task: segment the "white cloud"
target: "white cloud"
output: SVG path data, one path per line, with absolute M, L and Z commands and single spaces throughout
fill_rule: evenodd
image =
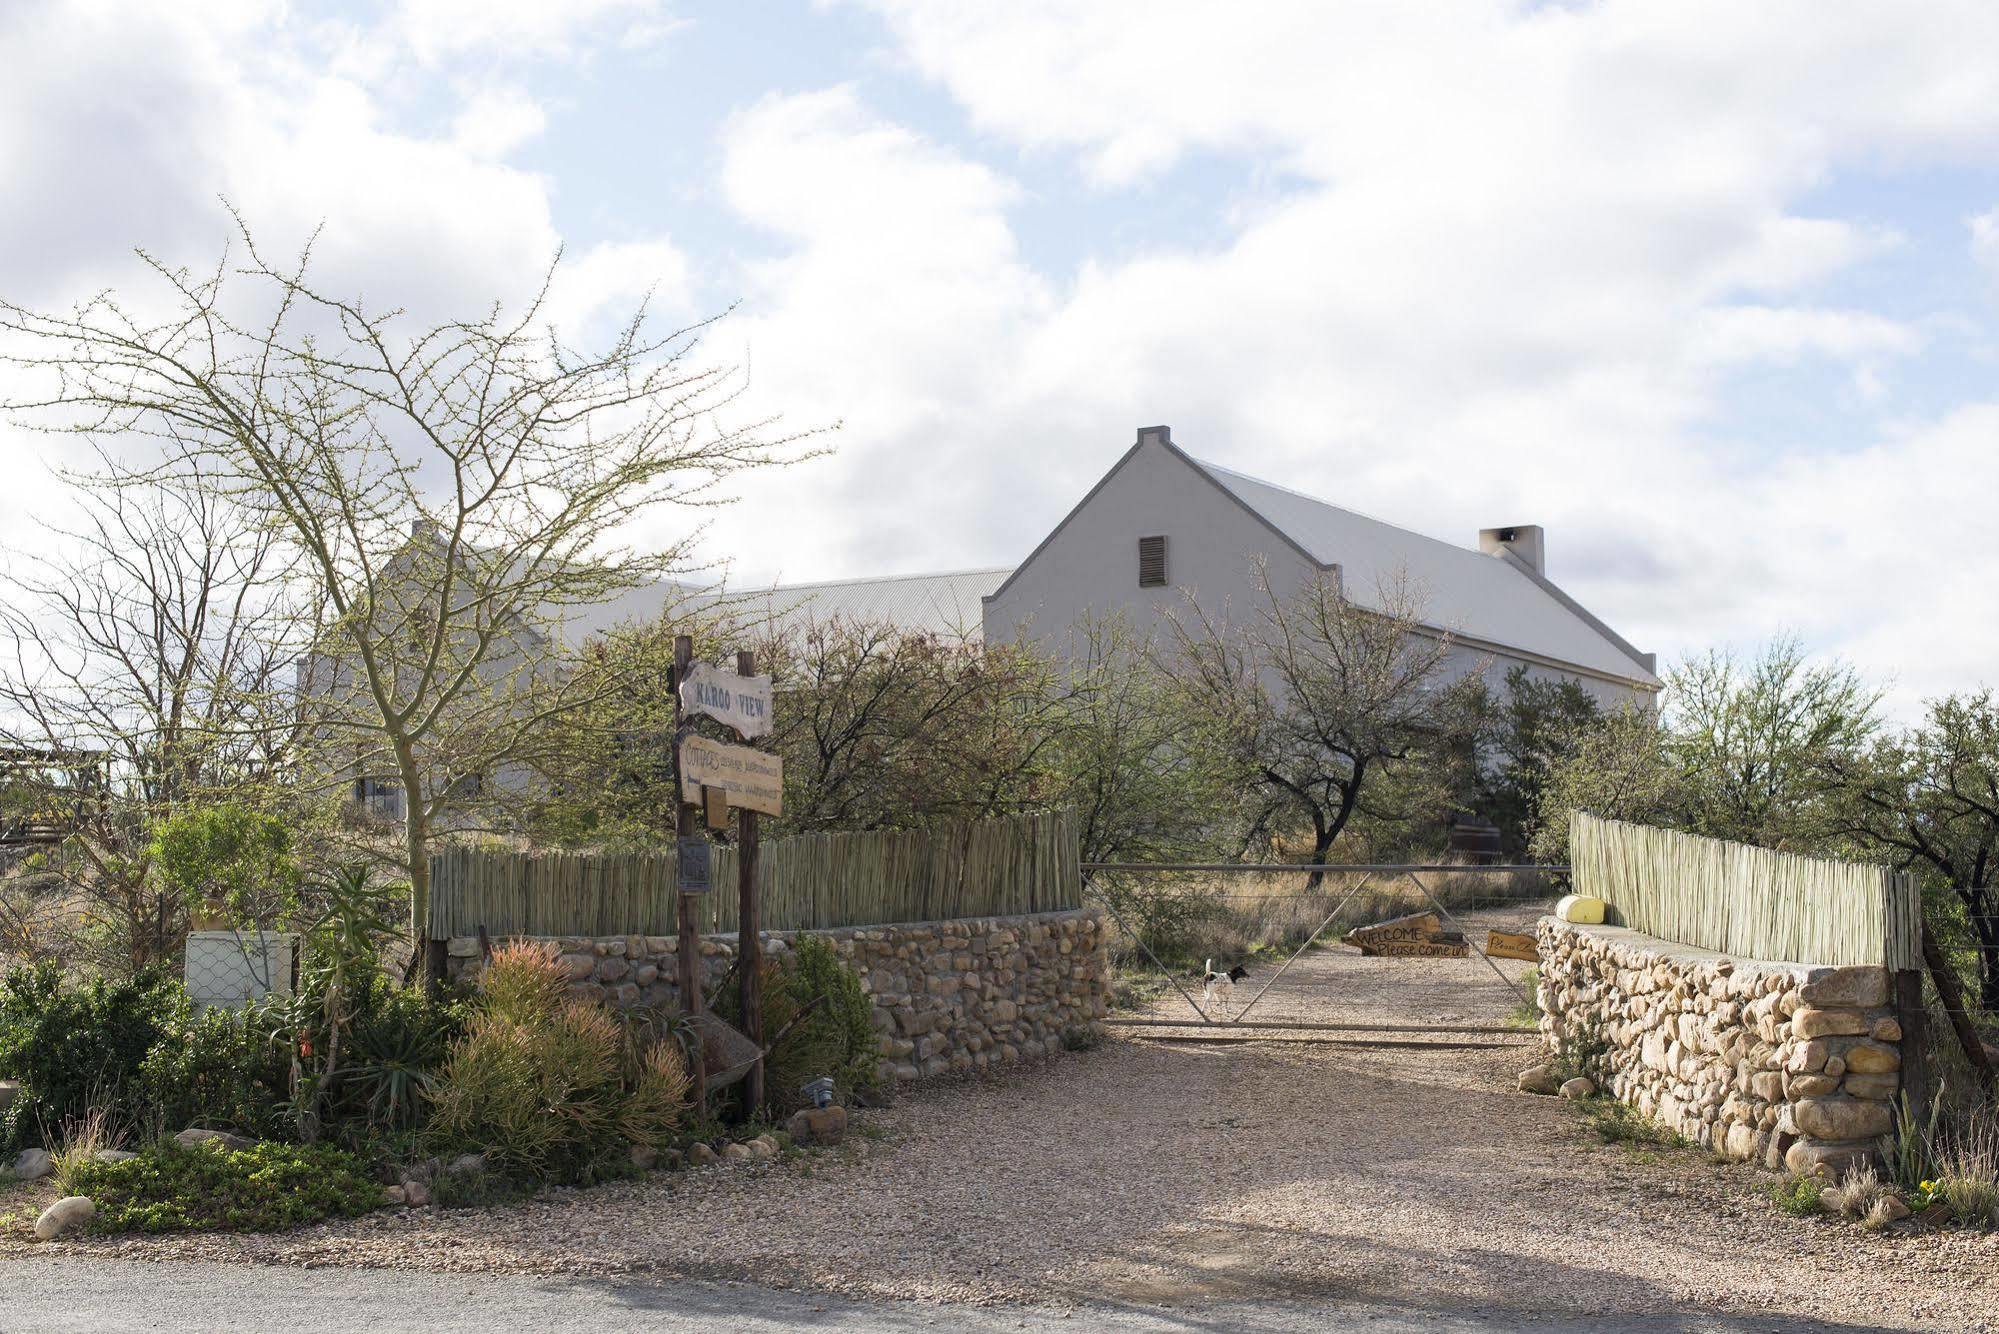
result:
M 546 127 L 547 114 L 539 103 L 518 90 L 495 87 L 478 90 L 467 98 L 454 119 L 452 139 L 454 145 L 469 156 L 488 159 L 503 158 L 540 135 Z
M 1993 275 L 1999 278 L 1999 206 L 1989 211 L 1972 217 L 1968 221 L 1971 238 L 1971 252 L 1974 260 Z
M 287 257 L 315 231 L 314 276 L 325 289 L 408 310 L 413 320 L 478 315 L 493 302 L 530 298 L 562 244 L 551 210 L 549 180 L 494 159 L 538 126 L 539 108 L 475 91 L 456 119 L 459 133 L 445 137 L 399 125 L 372 83 L 341 66 L 322 29 L 296 26 L 289 10 L 277 5 L 106 7 L 49 2 L 0 8 L 0 190 L 18 206 L 0 210 L 0 296 L 34 307 L 59 307 L 107 287 L 136 302 L 157 290 L 131 259 L 139 245 L 170 263 L 212 268 L 234 236 L 223 198 L 240 209 L 264 250 Z M 550 314 L 578 327 L 655 289 L 676 313 L 685 303 L 686 261 L 665 238 L 653 237 L 587 249 L 558 274 Z M 7 521 L 28 513 L 44 515 L 53 486 L 39 469 L 25 469 L 0 499 L 0 525 L 29 536 L 33 529 Z M 56 445 L 0 426 L 0 455 L 62 457 Z M 564 41 L 583 40 L 573 16 L 563 21 Z M 498 30 L 515 21 L 496 11 Z
M 983 134 L 1038 158 L 1070 153 L 1091 187 L 1110 196 L 1204 153 L 1287 172 L 1295 187 L 1251 212 L 1213 202 L 1233 231 L 1217 246 L 1156 245 L 1126 259 L 1089 258 L 1074 275 L 1037 274 L 1012 243 L 1020 190 L 962 151 L 870 113 L 851 89 L 763 100 L 726 137 L 728 197 L 746 219 L 779 235 L 782 255 L 750 269 L 760 402 L 845 418 L 841 459 L 808 467 L 720 523 L 716 547 L 794 577 L 1017 560 L 1115 457 L 1139 422 L 1168 421 L 1195 451 L 1457 541 L 1500 520 L 1550 524 L 1556 574 L 1634 639 L 1667 652 L 1798 626 L 1906 681 L 1969 684 L 1999 652 L 1999 627 L 1968 629 L 1943 672 L 1907 672 L 1897 642 L 1929 644 L 1958 614 L 1957 596 L 1904 554 L 1966 539 L 1979 494 L 1950 479 L 1978 469 L 1976 407 L 1927 426 L 1872 424 L 1878 444 L 1856 452 L 1738 440 L 1719 413 L 1736 379 L 1768 366 L 1821 374 L 1859 409 L 1893 410 L 1891 368 L 1913 362 L 1946 324 L 1822 299 L 1822 284 L 1909 240 L 1876 220 L 1805 212 L 1801 202 L 1844 170 L 1999 161 L 1999 11 L 1966 3 L 1919 25 L 1899 6 L 1728 5 L 1270 4 L 1248 16 L 1194 3 L 931 5 L 879 0 L 908 65 L 949 92 Z M 1971 580 L 1999 578 L 1999 557 L 1976 543 L 1949 551 Z M 1870 521 L 1869 494 L 1893 499 Z

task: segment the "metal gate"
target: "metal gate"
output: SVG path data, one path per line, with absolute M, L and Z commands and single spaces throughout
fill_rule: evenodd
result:
M 1185 1004 L 1189 1016 L 1113 1017 L 1106 1022 L 1114 1028 L 1141 1030 L 1153 1041 L 1200 1043 L 1311 1042 L 1353 1047 L 1460 1049 L 1525 1045 L 1536 1040 L 1532 1032 L 1513 1025 L 1442 1022 L 1305 1022 L 1249 1018 L 1252 1013 L 1305 954 L 1359 904 L 1368 904 L 1361 894 L 1387 879 L 1409 887 L 1385 902 L 1438 915 L 1508 991 L 1524 1002 L 1532 1000 L 1525 988 L 1503 970 L 1445 900 L 1451 896 L 1435 892 L 1439 878 L 1476 878 L 1495 884 L 1527 877 L 1533 890 L 1490 896 L 1455 896 L 1461 912 L 1502 902 L 1524 906 L 1550 896 L 1569 869 L 1565 866 L 1409 864 L 1342 864 L 1118 863 L 1084 863 L 1087 896 L 1104 909 Z M 1176 970 L 1166 965 L 1118 906 L 1120 895 L 1105 888 L 1123 878 L 1188 875 L 1308 878 L 1306 893 L 1293 895 L 1208 893 L 1207 902 L 1250 897 L 1266 905 L 1281 899 L 1313 907 L 1298 924 L 1312 927 L 1269 977 L 1256 983 L 1245 1001 L 1229 1007 L 1205 1007 Z M 1346 882 L 1333 889 L 1313 889 L 1330 878 Z M 1377 892 L 1372 913 L 1382 911 L 1383 897 Z

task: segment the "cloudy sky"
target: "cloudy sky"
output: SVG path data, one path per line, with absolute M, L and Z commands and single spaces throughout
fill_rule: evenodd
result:
M 578 319 L 606 318 L 644 293 L 690 319 L 736 305 L 709 349 L 753 366 L 753 405 L 801 428 L 838 421 L 835 455 L 749 484 L 707 539 L 745 577 L 800 579 L 1006 564 L 1019 559 L 1131 441 L 1136 425 L 1165 422 L 1192 452 L 1456 542 L 1500 522 L 1546 525 L 1552 575 L 1632 639 L 1665 655 L 1787 631 L 1897 682 L 1898 701 L 1999 680 L 1999 10 L 1983 2 L 1556 3 L 1094 0 L 708 4 L 650 0 L 407 0 L 365 5 L 0 2 L 0 295 L 44 306 L 131 281 L 130 248 L 211 262 L 229 235 L 217 198 L 234 200 L 267 242 L 291 244 L 322 222 L 321 279 L 396 305 L 470 312 L 529 285 L 558 246 L 567 255 L 562 299 Z M 0 522 L 18 534 L 51 504 L 34 447 L 11 435 Z

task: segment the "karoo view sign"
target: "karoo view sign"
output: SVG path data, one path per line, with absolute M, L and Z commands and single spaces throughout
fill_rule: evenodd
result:
M 774 816 L 781 815 L 782 762 L 779 756 L 744 747 L 718 742 L 692 735 L 680 743 L 679 766 L 682 801 L 692 804 L 702 803 L 702 787 L 714 787 L 726 790 L 728 804 Z
M 686 709 L 712 717 L 730 727 L 746 740 L 768 735 L 772 726 L 773 683 L 769 675 L 742 676 L 705 663 L 691 665 L 679 687 L 680 702 Z

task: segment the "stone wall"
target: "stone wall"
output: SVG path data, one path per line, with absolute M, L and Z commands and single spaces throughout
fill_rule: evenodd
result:
M 1541 1026 L 1552 1047 L 1579 1050 L 1604 1043 L 1605 1091 L 1690 1140 L 1731 1157 L 1802 1172 L 1837 1172 L 1876 1151 L 1878 1138 L 1891 1130 L 1899 1085 L 1901 1030 L 1889 1005 L 1889 973 L 1878 967 L 1818 967 L 1730 958 L 1617 927 L 1576 925 L 1544 917 L 1539 928 Z
M 1062 1051 L 1064 1030 L 1097 1022 L 1106 1012 L 1110 984 L 1105 936 L 1096 912 L 1086 911 L 875 926 L 818 932 L 855 968 L 873 1004 L 884 1078 L 911 1080 L 1056 1055 Z M 542 938 L 569 975 L 572 993 L 623 1008 L 677 1005 L 677 941 L 670 936 L 625 936 L 606 938 Z M 736 936 L 704 936 L 701 946 L 706 987 L 712 989 L 734 960 Z M 452 938 L 447 947 L 449 976 L 476 976 L 482 963 L 476 937 Z M 779 958 L 797 933 L 777 932 L 762 936 L 767 955 Z

